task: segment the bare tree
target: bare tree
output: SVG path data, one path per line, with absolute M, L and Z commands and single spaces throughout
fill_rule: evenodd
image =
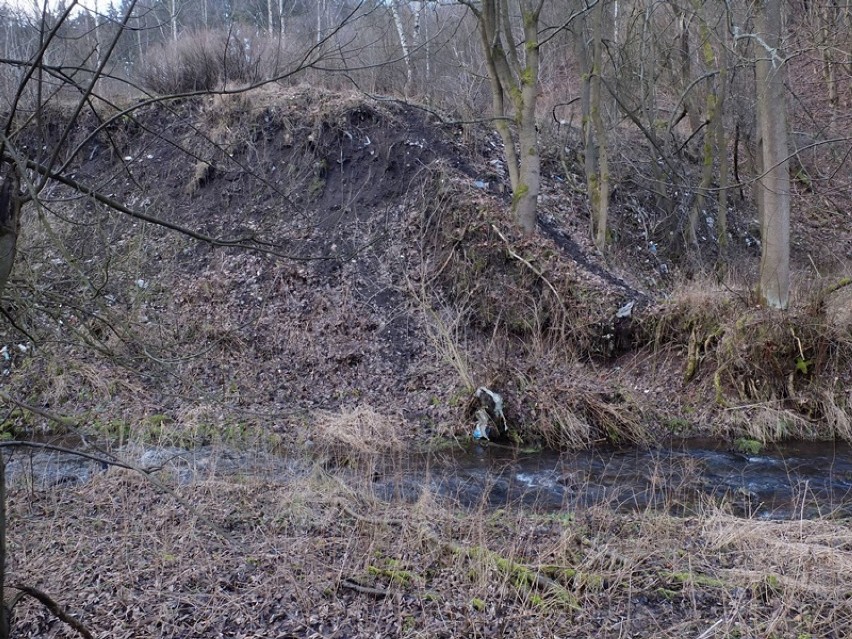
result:
M 519 226 L 527 233 L 534 231 L 536 224 L 536 211 L 540 185 L 540 167 L 535 116 L 540 64 L 539 21 L 544 0 L 518 0 L 511 4 L 521 19 L 523 36 L 517 37 L 514 33 L 509 0 L 483 0 L 482 2 L 462 1 L 474 14 L 478 21 L 482 47 L 489 75 L 492 100 L 492 116 L 503 141 L 505 160 L 513 195 L 512 208 Z M 517 125 L 517 143 L 510 124 L 510 104 L 514 112 L 514 121 Z
M 782 48 L 782 0 L 762 0 L 758 12 L 758 28 L 754 38 L 756 42 L 757 113 L 762 165 L 762 172 L 759 177 L 761 234 L 762 244 L 759 285 L 760 296 L 769 307 L 784 309 L 788 306 L 790 279 L 790 184 L 786 117 L 785 60 Z

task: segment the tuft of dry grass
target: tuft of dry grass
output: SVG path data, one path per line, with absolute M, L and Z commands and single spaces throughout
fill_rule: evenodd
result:
M 375 459 L 378 455 L 386 455 L 400 452 L 407 443 L 406 430 L 411 427 L 401 416 L 383 414 L 366 405 L 361 405 L 351 409 L 346 409 L 336 412 L 319 412 L 314 415 L 308 433 L 314 449 L 320 456 L 340 465 L 356 464 L 360 461 Z
M 749 291 L 738 295 L 731 289 L 705 282 L 678 288 L 660 308 L 654 320 L 654 342 L 657 348 L 678 348 L 683 359 L 683 383 L 694 385 L 715 398 L 717 410 L 734 420 L 724 426 L 763 441 L 793 438 L 849 438 L 850 411 L 846 388 L 852 363 L 852 340 L 843 328 L 843 317 L 833 300 L 845 288 L 835 289 L 826 280 L 799 287 L 790 310 L 774 311 L 758 307 Z

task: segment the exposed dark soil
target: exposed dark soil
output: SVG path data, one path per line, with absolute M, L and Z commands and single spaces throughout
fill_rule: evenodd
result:
M 12 490 L 9 533 L 11 579 L 47 589 L 102 637 L 343 637 L 364 636 L 649 637 L 718 636 L 848 636 L 849 531 L 832 521 L 786 523 L 737 520 L 715 506 L 690 520 L 649 513 L 626 516 L 596 506 L 552 518 L 517 511 L 457 510 L 424 497 L 414 506 L 380 504 L 370 493 L 376 452 L 388 455 L 437 435 L 468 438 L 475 420 L 477 387 L 501 393 L 514 437 L 527 443 L 576 448 L 600 443 L 651 445 L 675 433 L 754 439 L 852 437 L 852 286 L 847 285 L 852 231 L 836 193 L 830 207 L 814 193 L 800 192 L 795 220 L 796 300 L 787 314 L 761 309 L 751 291 L 759 250 L 751 206 L 735 200 L 725 276 L 718 280 L 710 211 L 698 250 L 684 251 L 678 229 L 690 203 L 684 195 L 674 219 L 664 217 L 628 161 L 614 162 L 613 239 L 606 257 L 595 251 L 588 235 L 587 210 L 572 132 L 543 134 L 544 181 L 538 233 L 524 238 L 514 227 L 498 138 L 484 127 L 447 125 L 415 107 L 304 88 L 266 89 L 247 95 L 199 99 L 145 109 L 102 128 L 93 114 L 75 133 L 81 151 L 70 160 L 70 177 L 163 222 L 218 239 L 219 247 L 113 210 L 58 185 L 47 188 L 42 218 L 30 211 L 5 309 L 17 327 L 3 324 L 3 391 L 45 411 L 73 415 L 84 430 L 109 439 L 186 446 L 210 443 L 304 452 L 320 463 L 313 475 L 282 482 L 216 475 L 184 485 L 165 472 L 159 476 L 204 514 L 193 514 L 134 474 L 111 470 L 76 488 Z M 61 625 L 38 608 L 21 608 L 17 629 L 26 636 L 61 636 Z M 46 416 L 16 408 L 5 419 L 6 428 L 22 434 L 60 429 Z M 613 158 L 642 154 L 628 139 Z M 230 542 L 208 531 L 207 522 L 225 526 Z
M 164 222 L 255 249 L 218 248 L 109 210 L 90 198 L 71 200 L 63 187 L 45 192 L 51 228 L 30 216 L 12 294 L 11 315 L 40 345 L 36 357 L 15 348 L 29 338 L 8 328 L 5 340 L 14 359 L 10 383 L 41 403 L 72 412 L 96 410 L 98 422 L 134 421 L 140 415 L 163 414 L 180 424 L 203 412 L 205 420 L 256 422 L 287 437 L 312 410 L 367 405 L 408 422 L 404 430 L 424 436 L 469 429 L 464 408 L 476 387 L 489 386 L 505 395 L 511 422 L 521 440 L 579 447 L 598 440 L 647 442 L 665 434 L 664 424 L 680 423 L 677 434 L 746 431 L 755 411 L 731 405 L 757 405 L 794 413 L 790 435 L 844 435 L 843 423 L 822 428 L 817 422 L 836 406 L 848 423 L 845 394 L 849 345 L 848 317 L 838 319 L 836 293 L 819 293 L 837 281 L 837 276 L 799 285 L 798 310 L 778 320 L 755 311 L 753 296 L 742 284 L 715 284 L 709 275 L 680 285 L 684 274 L 719 253 L 708 228 L 700 251 L 684 254 L 647 229 L 664 227 L 649 195 L 624 175 L 613 196 L 611 255 L 602 257 L 588 239 L 586 206 L 571 135 L 544 139 L 545 169 L 538 234 L 521 238 L 510 219 L 508 190 L 496 135 L 481 127 L 443 124 L 421 109 L 393 102 L 375 103 L 353 96 L 301 88 L 185 101 L 168 107 L 150 106 L 103 126 L 93 114 L 80 125 L 71 177 Z M 744 202 L 732 212 L 728 270 L 752 277 L 758 250 L 750 233 L 752 209 Z M 800 244 L 817 244 L 830 226 L 835 246 L 849 245 L 851 229 L 828 214 L 798 216 L 793 235 Z M 772 371 L 736 353 L 773 354 Z M 812 269 L 817 251 L 795 254 L 802 269 Z M 830 260 L 849 265 L 834 251 Z

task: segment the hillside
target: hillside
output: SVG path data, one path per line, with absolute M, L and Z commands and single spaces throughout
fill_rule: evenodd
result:
M 267 433 L 283 442 L 311 439 L 309 425 L 321 414 L 366 408 L 398 421 L 401 435 L 423 442 L 434 435 L 467 435 L 473 428 L 474 391 L 483 385 L 503 395 L 515 439 L 571 448 L 603 441 L 649 444 L 672 435 L 849 437 L 850 287 L 842 286 L 850 262 L 830 247 L 849 245 L 851 230 L 834 216 L 798 218 L 794 232 L 799 270 L 796 306 L 785 315 L 757 309 L 749 289 L 758 254 L 747 200 L 732 212 L 729 274 L 718 283 L 712 275 L 713 240 L 692 256 L 648 231 L 637 213 L 652 203 L 630 175 L 623 173 L 614 193 L 612 250 L 605 259 L 590 243 L 582 175 L 571 130 L 544 139 L 544 185 L 538 233 L 522 238 L 512 224 L 498 136 L 481 125 L 450 124 L 415 106 L 299 87 L 185 100 L 170 106 L 152 105 L 102 126 L 103 114 L 86 115 L 75 134 L 79 151 L 68 176 L 163 223 L 150 224 L 57 185 L 44 194 L 44 216 L 29 216 L 8 306 L 18 330 L 6 324 L 7 392 L 64 414 L 74 414 L 111 437 L 164 437 L 195 442 L 233 428 Z M 192 239 L 163 225 L 190 229 L 225 246 Z M 48 426 L 21 415 L 6 427 Z
M 544 187 L 537 233 L 522 237 L 512 221 L 498 138 L 482 125 L 448 123 L 413 105 L 298 87 L 145 105 L 131 117 L 91 111 L 74 130 L 68 169 L 27 208 L 18 260 L 4 302 L 2 390 L 10 402 L 4 435 L 91 454 L 75 463 L 17 446 L 8 456 L 6 592 L 44 592 L 97 637 L 518 637 L 849 636 L 849 577 L 849 473 L 833 459 L 849 450 L 823 443 L 812 463 L 813 483 L 803 480 L 792 461 L 761 448 L 770 440 L 852 438 L 852 291 L 844 214 L 811 205 L 816 195 L 801 192 L 795 222 L 796 301 L 786 313 L 760 308 L 752 291 L 758 252 L 748 199 L 731 208 L 729 260 L 717 268 L 719 251 L 708 231 L 698 248 L 687 251 L 657 216 L 650 192 L 624 162 L 613 197 L 612 240 L 604 257 L 591 244 L 576 130 L 543 134 Z M 14 632 L 31 638 L 72 636 L 52 611 L 25 598 L 15 607 Z M 468 445 L 483 412 L 497 407 L 500 394 L 509 431 L 500 445 Z M 658 456 L 676 437 L 714 436 L 716 455 Z M 506 487 L 529 486 L 533 467 L 561 500 L 548 506 Z M 790 495 L 778 521 L 752 483 L 761 481 Z M 634 464 L 591 473 L 616 446 Z M 32 148 L 51 148 L 62 128 L 48 119 Z M 584 449 L 574 457 L 543 454 L 539 447 Z M 478 473 L 460 472 L 452 454 L 464 455 Z M 622 157 L 639 155 L 636 140 L 625 140 Z

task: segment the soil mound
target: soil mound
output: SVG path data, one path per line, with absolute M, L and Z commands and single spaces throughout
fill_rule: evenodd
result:
M 424 434 L 472 429 L 476 388 L 489 387 L 505 397 L 507 418 L 517 438 L 559 445 L 585 445 L 595 441 L 644 441 L 689 403 L 702 420 L 711 420 L 713 395 L 674 399 L 684 369 L 708 358 L 721 333 L 712 322 L 695 320 L 678 302 L 659 305 L 641 287 L 660 275 L 656 261 L 634 261 L 620 273 L 594 250 L 587 236 L 584 199 L 563 172 L 578 168 L 564 160 L 544 177 L 539 234 L 525 238 L 514 228 L 498 140 L 486 128 L 446 123 L 415 106 L 299 87 L 193 99 L 139 107 L 131 117 L 92 113 L 75 129 L 66 182 L 84 186 L 85 197 L 65 185 L 53 186 L 43 194 L 43 215 L 28 217 L 9 310 L 16 327 L 6 331 L 10 387 L 66 412 L 87 411 L 97 425 L 114 435 L 162 423 L 158 415 L 204 439 L 230 425 L 257 424 L 286 437 L 302 437 L 300 425 L 317 412 L 367 407 L 398 420 L 400 432 Z M 709 381 L 712 368 L 706 365 L 696 378 L 716 385 L 716 398 L 749 373 Z M 757 385 L 776 395 L 789 385 L 774 379 Z M 106 199 L 127 205 L 122 213 L 103 205 Z M 667 348 L 668 357 L 651 365 L 649 358 Z M 737 309 L 725 315 L 735 324 Z

